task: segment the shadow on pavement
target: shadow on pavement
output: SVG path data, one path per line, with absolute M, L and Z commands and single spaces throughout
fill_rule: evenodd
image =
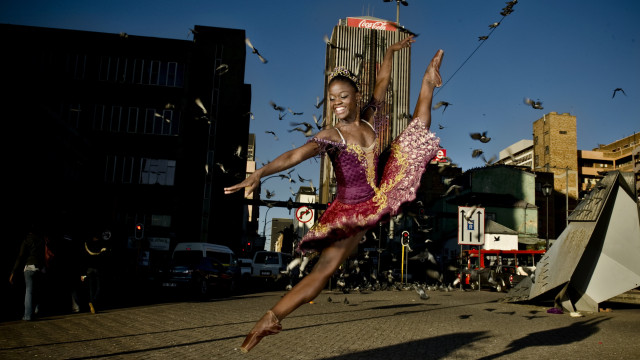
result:
M 487 332 L 464 332 L 451 334 L 407 342 L 390 346 L 382 347 L 355 353 L 351 353 L 327 358 L 322 358 L 322 360 L 345 360 L 364 359 L 368 360 L 381 359 L 415 358 L 420 359 L 434 359 L 445 358 L 460 348 L 470 346 L 470 343 L 488 339 Z

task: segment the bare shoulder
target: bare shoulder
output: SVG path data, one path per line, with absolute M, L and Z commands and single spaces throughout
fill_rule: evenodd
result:
M 334 127 L 330 128 L 324 129 L 318 132 L 314 137 L 320 139 L 332 141 L 337 142 L 341 141 L 341 139 L 338 133 Z

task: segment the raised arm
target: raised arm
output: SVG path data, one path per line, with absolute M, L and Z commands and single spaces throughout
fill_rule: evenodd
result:
M 225 194 L 230 194 L 244 188 L 245 190 L 245 197 L 251 194 L 258 186 L 262 177 L 268 176 L 290 168 L 318 154 L 319 150 L 318 145 L 314 142 L 309 142 L 304 145 L 295 149 L 285 152 L 272 161 L 267 164 L 263 167 L 257 170 L 243 181 L 235 185 L 224 188 Z
M 381 101 L 385 99 L 385 95 L 390 82 L 393 62 L 393 54 L 398 51 L 404 48 L 409 48 L 414 41 L 413 36 L 409 36 L 388 47 L 385 53 L 380 69 L 377 74 L 373 95 L 376 101 Z

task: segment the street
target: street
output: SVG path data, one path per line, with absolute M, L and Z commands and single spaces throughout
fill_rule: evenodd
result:
M 568 314 L 549 314 L 547 306 L 500 302 L 505 294 L 491 291 L 456 291 L 428 291 L 429 299 L 422 301 L 415 290 L 348 293 L 325 290 L 311 303 L 304 305 L 282 321 L 283 331 L 279 334 L 267 337 L 248 354 L 242 354 L 238 348 L 254 323 L 284 294 L 285 290 L 243 294 L 229 298 L 215 298 L 205 301 L 180 301 L 106 309 L 95 314 L 83 313 L 44 317 L 32 322 L 14 321 L 0 323 L 0 359 L 52 358 L 57 359 L 344 359 L 592 359 L 637 359 L 640 355 L 640 307 L 622 303 L 604 303 L 612 311 L 586 314 L 582 317 L 572 317 Z

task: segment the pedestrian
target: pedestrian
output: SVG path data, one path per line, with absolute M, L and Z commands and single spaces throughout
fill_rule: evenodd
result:
M 36 226 L 31 225 L 28 230 L 27 234 L 21 245 L 20 250 L 9 279 L 10 284 L 14 284 L 14 276 L 21 268 L 24 274 L 25 286 L 24 314 L 22 320 L 29 321 L 33 320 L 33 316 L 38 314 L 40 295 L 42 284 L 42 274 L 45 270 L 45 239 Z
M 381 111 L 390 80 L 394 53 L 410 47 L 415 40 L 410 36 L 388 47 L 378 73 L 371 100 L 366 104 L 362 102 L 358 78 L 345 67 L 338 67 L 329 75 L 328 104 L 338 120 L 334 127 L 322 130 L 301 147 L 284 153 L 236 185 L 225 188 L 226 195 L 244 188 L 246 197 L 260 185 L 260 178 L 288 169 L 311 157 L 326 153 L 331 160 L 337 179 L 337 197 L 299 243 L 297 250 L 301 252 L 320 252 L 319 258 L 311 273 L 306 276 L 284 296 L 257 322 L 245 339 L 241 347 L 242 352 L 248 352 L 265 336 L 279 333 L 281 329 L 280 321 L 301 305 L 310 301 L 319 294 L 335 271 L 357 248 L 367 230 L 396 213 L 402 204 L 413 200 L 422 175 L 429 160 L 434 157 L 439 148 L 439 139 L 429 131 L 431 120 L 431 106 L 434 88 L 442 84 L 439 69 L 443 53 L 440 49 L 432 59 L 423 78 L 413 120 L 391 146 L 391 152 L 379 182 L 377 178 L 377 165 L 379 153 L 377 134 L 386 118 L 382 116 Z
M 91 313 L 95 314 L 101 295 L 105 268 L 109 251 L 107 240 L 101 239 L 98 235 L 94 235 L 91 240 L 85 241 L 86 261 L 87 259 L 86 270 L 86 275 L 81 278 L 88 283 L 89 293 L 89 306 Z

